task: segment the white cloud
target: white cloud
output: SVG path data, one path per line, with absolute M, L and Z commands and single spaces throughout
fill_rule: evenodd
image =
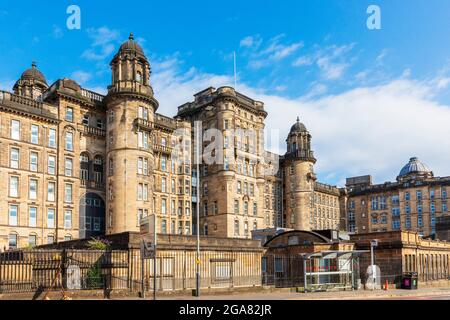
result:
M 257 49 L 261 44 L 262 42 L 262 40 L 260 36 L 247 36 L 240 41 L 240 47 L 244 47 Z
M 105 26 L 98 28 L 91 28 L 87 29 L 88 36 L 92 39 L 91 48 L 85 50 L 82 54 L 82 57 L 88 60 L 99 61 L 103 60 L 112 54 L 115 49 L 116 51 L 118 41 L 120 35 L 118 31 L 109 29 L 109 28 Z
M 282 92 L 286 90 L 288 88 L 284 85 L 279 85 L 275 87 L 275 90 L 279 92 Z
M 71 78 L 76 81 L 82 86 L 92 78 L 92 74 L 88 72 L 80 70 L 78 71 L 76 71 L 71 74 Z
M 328 91 L 328 87 L 325 85 L 321 83 L 313 83 L 310 89 L 302 98 L 307 100 L 313 98 L 313 97 L 317 97 L 324 94 Z
M 278 62 L 290 56 L 305 45 L 301 42 L 297 42 L 288 44 L 286 43 L 281 43 L 281 40 L 285 37 L 284 33 L 276 36 L 269 40 L 267 44 L 263 49 L 259 50 L 258 49 L 261 45 L 262 39 L 258 37 L 253 37 L 249 36 L 241 40 L 240 47 L 248 47 L 253 49 L 250 55 L 249 60 L 248 66 L 254 69 L 258 69 L 272 65 L 274 62 Z
M 255 96 L 265 102 L 268 113 L 267 126 L 271 128 L 280 128 L 282 137 L 288 135 L 286 121 L 293 122 L 298 113 L 313 137 L 313 145 L 318 159 L 317 170 L 322 176 L 333 174 L 338 182 L 351 175 L 372 174 L 376 180 L 382 182 L 395 179 L 398 172 L 411 156 L 417 156 L 430 166 L 438 175 L 450 175 L 448 164 L 450 160 L 450 142 L 442 138 L 450 135 L 450 106 L 444 106 L 434 101 L 432 95 L 434 88 L 430 88 L 428 83 L 422 83 L 411 80 L 401 79 L 379 86 L 355 89 L 336 95 L 303 101 L 302 99 L 291 100 L 270 95 Z M 278 112 L 282 108 L 282 113 Z
M 16 81 L 17 80 L 6 79 L 4 80 L 0 80 L 0 90 L 7 91 L 11 92 L 14 85 Z
M 386 56 L 388 55 L 389 50 L 387 49 L 383 49 L 380 54 L 376 57 L 376 62 L 378 65 L 382 65 Z
M 285 152 L 285 139 L 291 124 L 298 115 L 312 134 L 313 149 L 318 160 L 316 169 L 323 182 L 342 183 L 346 177 L 365 174 L 372 174 L 377 182 L 392 181 L 410 157 L 417 156 L 431 167 L 437 175 L 450 175 L 448 164 L 450 160 L 450 140 L 445 138 L 450 136 L 450 106 L 439 104 L 435 98 L 440 89 L 439 82 L 434 79 L 429 81 L 419 81 L 406 78 L 399 78 L 381 85 L 355 88 L 335 95 L 323 95 L 326 91 L 326 86 L 319 84 L 311 88 L 310 94 L 294 99 L 286 98 L 276 94 L 268 94 L 259 89 L 240 84 L 238 90 L 255 99 L 264 101 L 268 116 L 266 120 L 266 128 L 280 130 L 279 145 L 269 147 L 272 151 Z M 193 99 L 193 94 L 210 86 L 230 85 L 233 81 L 231 77 L 213 74 L 202 73 L 192 67 L 187 74 L 180 71 L 178 61 L 172 59 L 171 63 L 163 61 L 158 62 L 165 67 L 155 71 L 152 81 L 154 85 L 156 98 L 160 101 L 160 112 L 172 116 L 177 112 L 176 107 Z M 321 95 L 311 94 L 315 90 Z
M 278 47 L 275 51 L 269 58 L 275 60 L 280 60 L 290 55 L 303 46 L 303 44 L 299 43 L 295 43 L 290 45 L 284 46 L 278 46 Z
M 351 60 L 348 59 L 348 53 L 352 50 L 355 45 L 354 43 L 350 44 L 338 46 L 336 45 L 329 46 L 322 49 L 318 49 L 314 54 L 303 56 L 301 56 L 294 61 L 292 65 L 297 67 L 304 66 L 311 66 L 314 62 L 319 69 L 323 78 L 327 80 L 337 80 L 341 78 L 344 74 L 347 69 L 351 66 Z
M 53 25 L 52 30 L 52 34 L 55 39 L 59 39 L 63 37 L 63 32 L 61 28 L 56 25 Z
M 445 89 L 450 83 L 450 77 L 441 77 L 437 79 L 436 80 L 436 84 L 439 89 Z
M 177 112 L 177 107 L 187 102 L 193 101 L 193 95 L 198 92 L 208 87 L 212 86 L 219 87 L 225 85 L 231 85 L 234 81 L 231 76 L 219 75 L 204 73 L 200 72 L 194 68 L 190 68 L 186 73 L 180 70 L 181 61 L 177 58 L 177 54 L 158 60 L 153 60 L 152 64 L 153 68 L 153 73 L 151 78 L 151 82 L 155 92 L 155 96 L 160 104 L 159 112 L 173 117 Z
M 347 68 L 348 68 L 349 64 L 345 63 L 333 63 L 329 57 L 322 57 L 317 60 L 317 66 L 321 69 L 323 77 L 328 80 L 335 80 L 341 78 L 342 75 Z
M 308 56 L 302 56 L 300 57 L 294 61 L 292 65 L 295 66 L 308 66 L 313 64 L 313 58 Z

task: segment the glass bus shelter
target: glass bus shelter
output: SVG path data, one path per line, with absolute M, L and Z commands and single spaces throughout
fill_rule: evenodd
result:
M 369 252 L 364 250 L 356 250 L 354 251 L 326 251 L 301 254 L 303 258 L 304 284 L 305 292 L 312 291 L 324 291 L 333 289 L 342 290 L 354 290 L 359 288 L 359 256 Z

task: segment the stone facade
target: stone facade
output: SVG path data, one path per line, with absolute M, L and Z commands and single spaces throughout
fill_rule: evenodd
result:
M 374 239 L 378 239 L 378 245 L 374 248 L 375 264 L 380 267 L 381 275 L 381 284 L 384 284 L 387 279 L 389 283 L 394 283 L 400 286 L 402 274 L 413 272 L 418 274 L 419 286 L 441 282 L 444 286 L 449 284 L 450 244 L 445 241 L 439 241 L 424 239 L 416 232 L 406 231 L 390 231 L 388 232 L 383 232 L 359 234 L 350 235 L 350 242 L 354 243 L 356 250 L 370 250 L 370 241 Z M 360 270 L 363 282 L 365 281 L 364 276 L 368 266 L 370 265 L 370 254 L 366 253 L 360 260 Z
M 196 209 L 200 209 L 200 234 L 219 237 L 250 238 L 252 230 L 273 227 L 300 228 L 304 230 L 338 228 L 340 213 L 337 188 L 317 182 L 313 168 L 315 161 L 312 150 L 310 134 L 298 120 L 294 125 L 287 139 L 287 153 L 282 156 L 264 150 L 264 131 L 267 113 L 262 102 L 253 100 L 230 87 L 208 88 L 194 95 L 195 100 L 179 107 L 177 116 L 171 118 L 157 113 L 158 105 L 150 81 L 150 62 L 131 34 L 111 60 L 111 82 L 106 96 L 87 90 L 69 78 L 61 79 L 48 86 L 45 78 L 35 64 L 24 72 L 13 88 L 14 93 L 0 91 L 0 248 L 4 249 L 37 245 L 129 231 L 138 231 L 141 217 L 156 213 L 158 233 L 191 235 L 196 232 Z M 217 162 L 209 163 L 204 159 L 197 174 L 194 143 L 195 123 L 198 119 L 202 122 L 203 154 L 208 153 L 209 128 L 220 132 L 220 146 L 212 151 Z
M 372 184 L 371 176 L 348 178 L 344 197 L 341 201 L 346 203 L 343 215 L 346 219 L 346 229 L 352 233 L 361 233 L 403 230 L 415 231 L 424 236 L 436 237 L 436 222 L 438 218 L 448 216 L 448 192 L 450 188 L 450 177 L 434 177 L 433 172 L 416 158 L 411 158 L 409 162 L 402 170 L 398 177 L 396 182 L 387 182 L 383 184 Z

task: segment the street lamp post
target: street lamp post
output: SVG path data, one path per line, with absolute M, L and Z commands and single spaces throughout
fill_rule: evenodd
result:
M 196 178 L 197 186 L 196 195 L 197 199 L 196 206 L 196 220 L 197 228 L 196 226 L 197 236 L 197 243 L 196 264 L 196 291 L 195 296 L 198 297 L 200 296 L 200 223 L 199 219 L 200 215 L 200 159 L 201 138 L 201 122 L 196 120 L 195 124 L 196 142 L 195 140 L 196 150 Z
M 374 263 L 374 246 L 375 248 L 378 244 L 378 240 L 374 239 L 375 240 L 371 240 L 370 244 L 371 252 L 371 259 L 372 277 L 372 290 L 376 289 L 375 288 L 376 278 L 376 269 Z
M 153 300 L 156 300 L 156 296 L 157 274 L 157 256 L 156 258 L 157 252 L 157 218 L 156 211 L 153 216 L 154 216 L 153 227 L 154 227 L 153 234 L 154 232 L 154 236 L 153 243 L 154 241 L 153 248 L 153 260 L 154 258 L 153 267 L 153 273 L 154 277 L 153 282 L 154 280 L 153 287 Z

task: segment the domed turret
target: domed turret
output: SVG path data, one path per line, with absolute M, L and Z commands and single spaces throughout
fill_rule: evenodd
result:
M 139 55 L 146 59 L 144 52 L 142 48 L 138 43 L 134 41 L 134 37 L 132 33 L 130 33 L 129 39 L 121 45 L 118 54 L 122 53 L 127 53 Z
M 311 230 L 311 215 L 313 211 L 313 205 L 310 199 L 313 199 L 316 176 L 314 172 L 314 165 L 316 161 L 313 151 L 311 149 L 311 136 L 303 123 L 302 124 L 297 116 L 297 121 L 291 128 L 287 138 L 287 151 L 283 159 L 284 174 L 283 177 L 286 188 L 286 225 L 287 227 L 299 230 Z
M 402 181 L 410 179 L 423 178 L 433 177 L 433 172 L 429 169 L 427 165 L 422 162 L 416 157 L 412 157 L 408 163 L 402 168 L 397 179 L 398 181 Z
M 309 161 L 316 162 L 316 160 L 311 149 L 311 136 L 307 130 L 304 124 L 300 122 L 299 117 L 297 117 L 296 123 L 292 126 L 287 139 L 287 152 L 286 156 L 293 157 Z
M 118 233 L 132 230 L 137 232 L 140 228 L 136 226 L 136 212 L 141 208 L 148 208 L 149 204 L 143 201 L 129 201 L 129 199 L 137 199 L 137 192 L 139 184 L 144 183 L 148 184 L 148 198 L 152 199 L 153 190 L 155 186 L 153 172 L 155 165 L 155 154 L 150 142 L 158 103 L 153 94 L 149 79 L 150 73 L 150 64 L 141 47 L 135 41 L 131 33 L 129 39 L 123 43 L 111 62 L 112 74 L 112 83 L 108 88 L 108 94 L 103 101 L 105 105 L 107 114 L 112 116 L 108 122 L 106 152 L 110 167 L 114 168 L 114 174 L 107 177 L 107 185 L 114 190 L 114 196 L 107 198 L 106 207 L 112 218 L 113 223 L 107 226 L 106 233 Z M 124 163 L 134 164 L 139 157 L 145 159 L 149 175 L 137 176 L 128 174 Z
M 297 117 L 297 119 L 296 123 L 292 126 L 289 134 L 295 134 L 303 132 L 308 132 L 304 124 L 300 122 L 299 117 Z
M 112 83 L 109 87 L 108 94 L 110 96 L 114 94 L 138 94 L 141 96 L 151 100 L 156 110 L 158 104 L 153 98 L 153 90 L 150 84 L 150 64 L 142 48 L 134 39 L 133 34 L 130 34 L 128 40 L 124 42 L 110 63 L 112 70 Z
M 19 80 L 15 84 L 13 88 L 15 94 L 29 97 L 35 99 L 39 98 L 42 94 L 48 87 L 45 77 L 42 72 L 38 70 L 35 62 L 33 62 L 30 68 L 24 71 Z

